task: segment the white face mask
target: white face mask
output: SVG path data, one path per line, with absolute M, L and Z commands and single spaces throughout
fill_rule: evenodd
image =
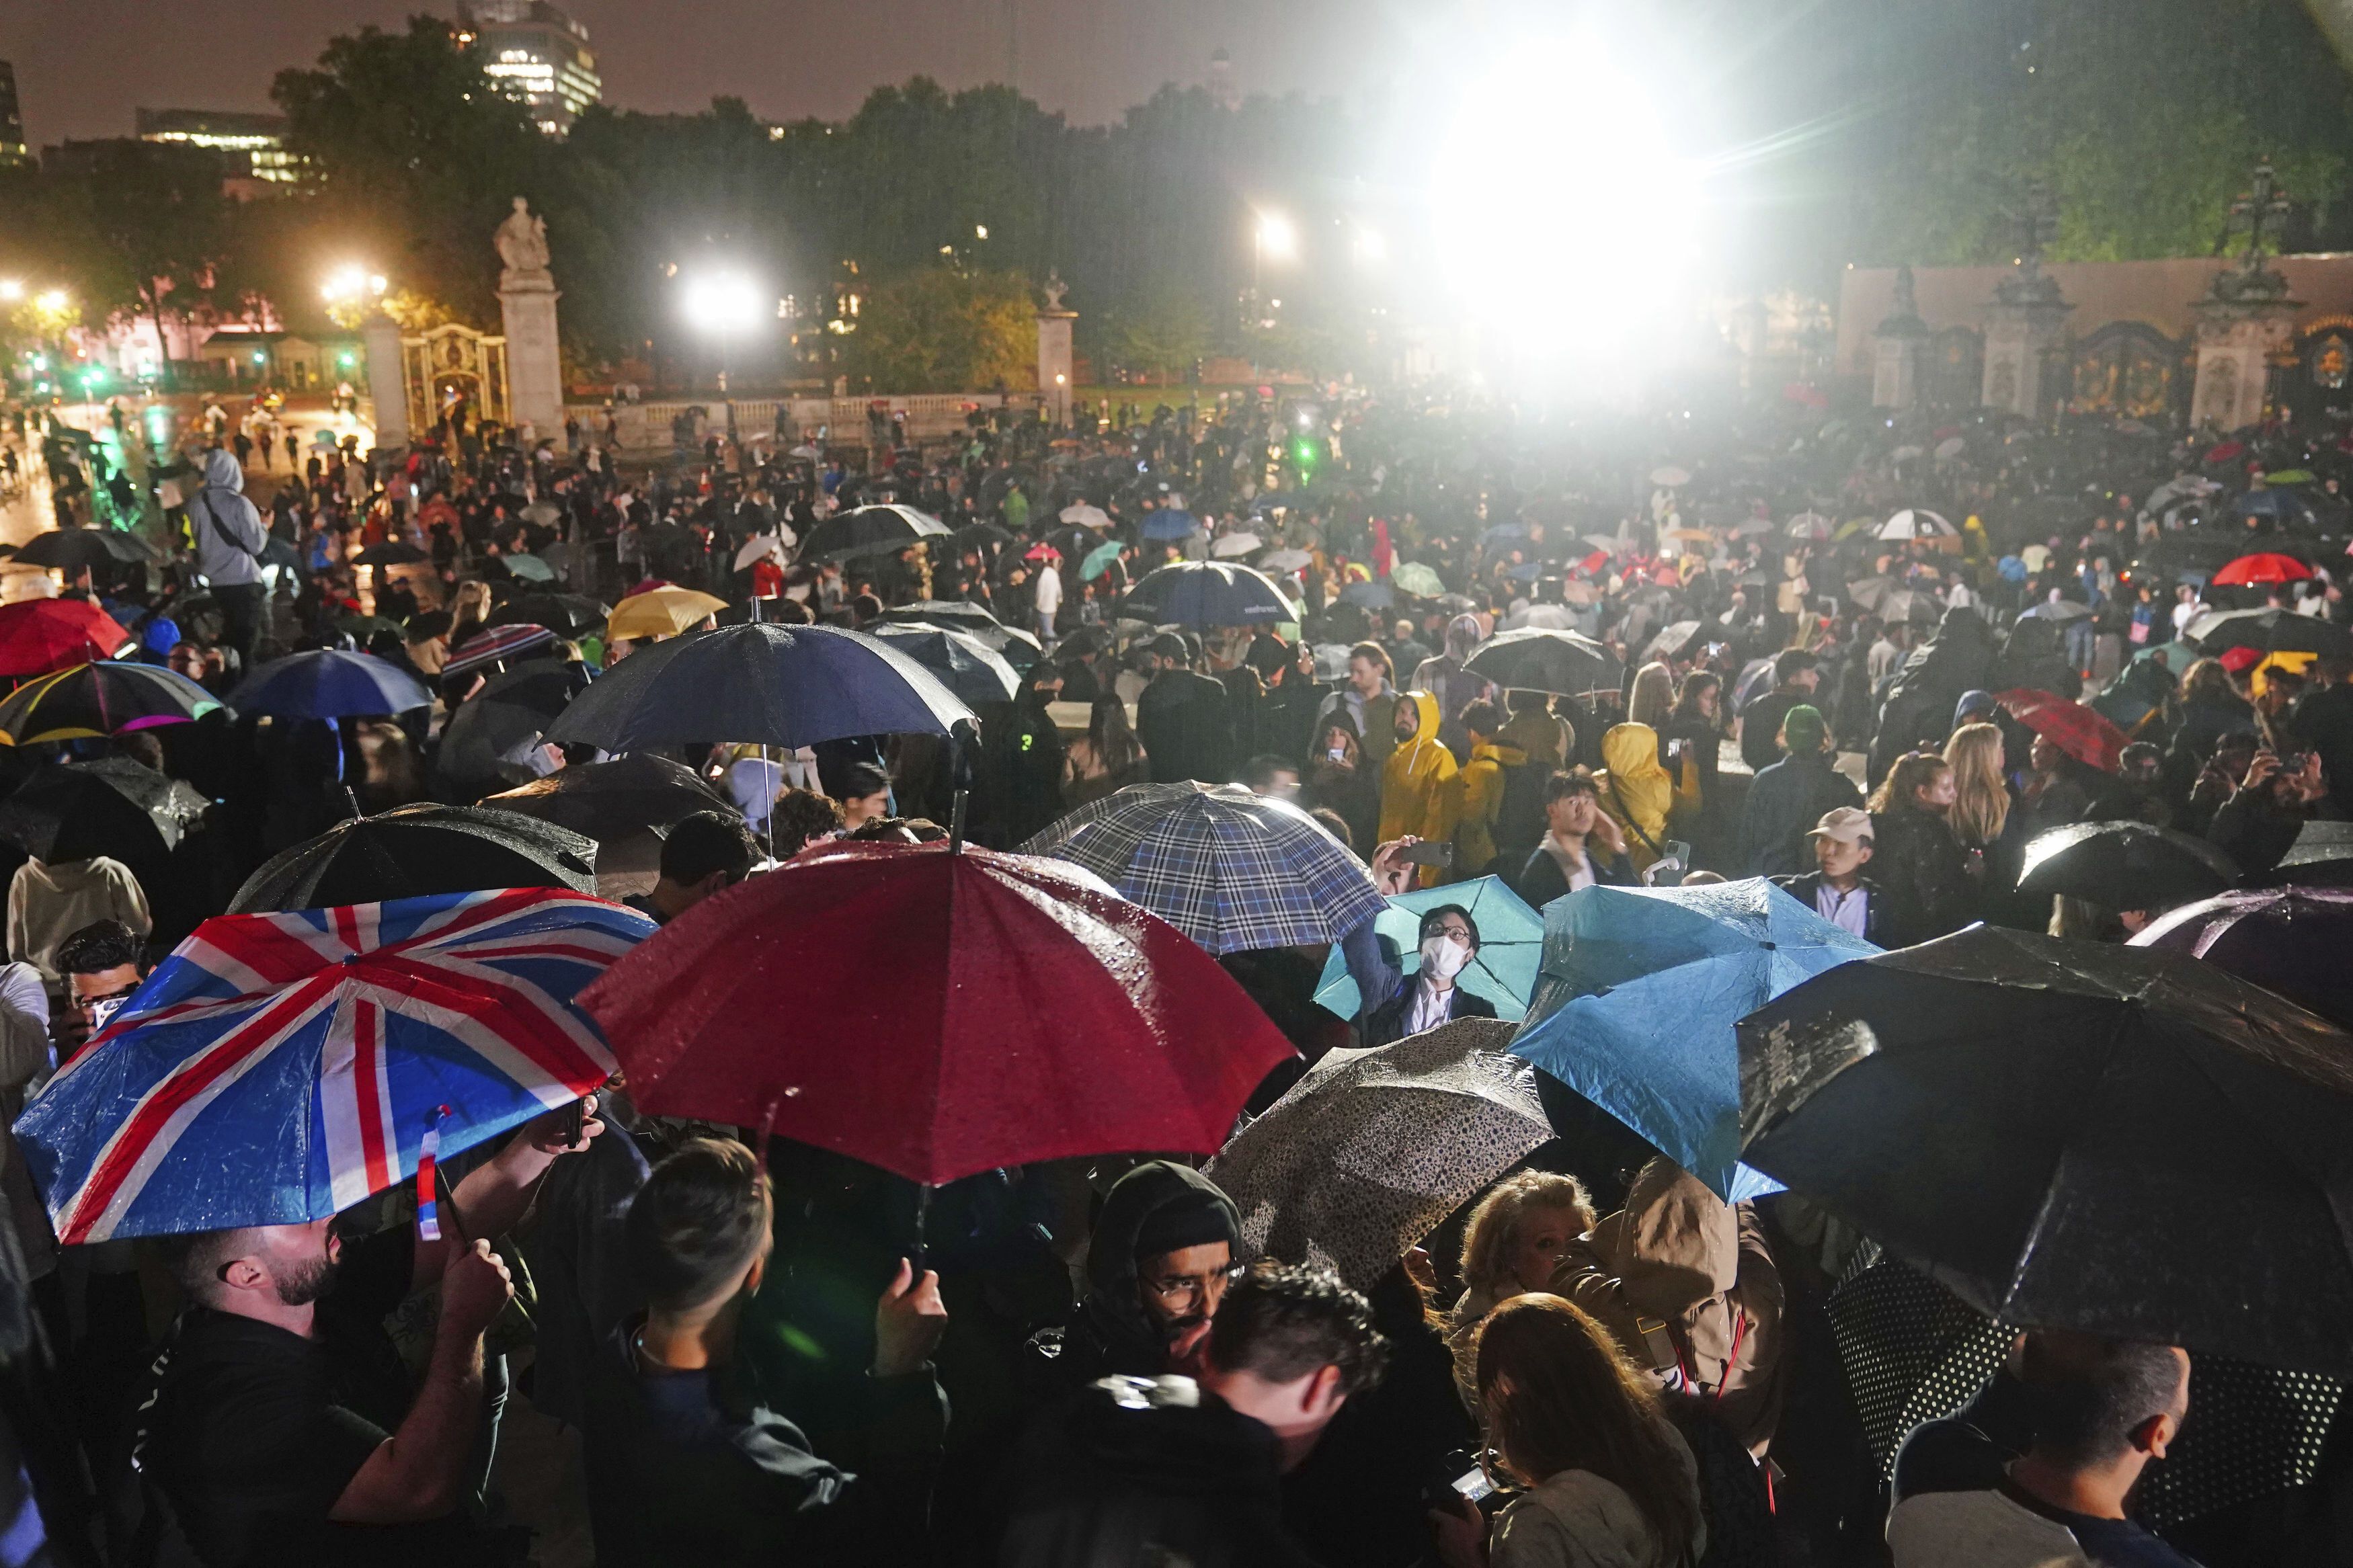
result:
M 1419 950 L 1422 961 L 1439 975 L 1451 981 L 1470 961 L 1471 952 L 1468 945 L 1451 936 L 1439 934 L 1429 937 L 1421 942 Z

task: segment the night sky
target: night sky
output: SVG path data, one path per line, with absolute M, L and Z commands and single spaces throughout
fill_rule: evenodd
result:
M 1080 123 L 1105 123 L 1167 81 L 1201 82 L 1213 49 L 1227 47 L 1244 92 L 1356 93 L 1399 77 L 1416 53 L 1407 29 L 1429 26 L 1436 6 L 1384 0 L 571 0 L 566 8 L 588 27 L 609 104 L 647 110 L 693 111 L 717 95 L 741 96 L 762 118 L 844 117 L 873 86 L 924 73 L 952 88 L 1014 78 L 1029 96 Z M 267 110 L 269 79 L 282 66 L 312 63 L 328 37 L 370 22 L 392 27 L 420 8 L 449 15 L 455 6 L 349 0 L 0 0 L 0 57 L 15 63 L 28 140 L 36 148 L 69 138 L 130 134 L 134 107 Z M 187 19 L 209 14 L 218 23 L 194 26 Z

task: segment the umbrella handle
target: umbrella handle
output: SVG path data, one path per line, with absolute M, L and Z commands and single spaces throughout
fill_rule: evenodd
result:
M 961 853 L 965 843 L 969 790 L 958 787 L 954 797 L 949 842 L 951 854 Z M 949 741 L 952 748 L 956 744 L 952 733 Z
M 928 1214 L 934 1188 L 927 1184 L 918 1185 L 913 1242 L 910 1258 L 915 1279 L 919 1281 L 926 1269 L 927 1239 L 926 1235 Z

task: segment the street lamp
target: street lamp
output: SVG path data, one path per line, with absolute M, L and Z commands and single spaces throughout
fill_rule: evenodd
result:
M 747 275 L 734 270 L 696 274 L 685 280 L 681 296 L 681 310 L 689 326 L 717 340 L 722 348 L 717 387 L 723 397 L 727 394 L 726 347 L 730 342 L 753 330 L 765 312 L 765 297 L 762 289 Z
M 34 303 L 41 311 L 53 316 L 63 315 L 70 307 L 70 296 L 63 289 L 52 289 L 44 291 L 36 297 Z
M 0 279 L 0 302 L 15 303 L 25 298 L 25 286 L 20 279 Z
M 355 264 L 340 268 L 327 278 L 322 287 L 322 297 L 331 304 L 364 305 L 382 297 L 388 286 L 384 275 L 373 273 Z

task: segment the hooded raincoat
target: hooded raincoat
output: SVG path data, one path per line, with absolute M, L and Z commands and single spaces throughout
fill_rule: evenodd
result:
M 1614 726 L 1602 737 L 1604 772 L 1600 777 L 1599 805 L 1625 831 L 1628 858 L 1638 874 L 1662 858 L 1668 837 L 1668 819 L 1676 799 L 1673 781 L 1658 760 L 1658 734 L 1651 725 L 1629 722 Z
M 1413 737 L 1398 743 L 1383 766 L 1378 843 L 1409 834 L 1433 843 L 1450 839 L 1452 831 L 1453 780 L 1458 771 L 1453 755 L 1438 738 L 1439 709 L 1433 694 L 1420 689 L 1405 693 L 1399 701 L 1412 704 L 1419 719 Z M 1435 882 L 1435 868 L 1423 868 L 1423 885 Z

